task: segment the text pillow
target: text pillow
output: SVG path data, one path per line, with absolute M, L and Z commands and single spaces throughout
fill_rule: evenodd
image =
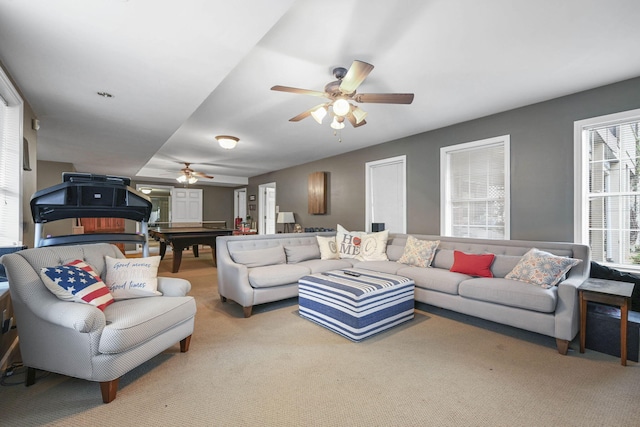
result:
M 467 254 L 463 252 L 455 250 L 454 253 L 454 261 L 450 271 L 465 274 L 472 276 L 493 278 L 493 274 L 490 268 L 495 258 L 495 254 Z
M 321 236 L 316 236 L 320 252 L 321 260 L 335 259 L 339 259 L 339 256 L 336 243 L 336 237 L 334 236 L 329 237 Z
M 544 288 L 550 288 L 556 285 L 571 268 L 581 262 L 582 260 L 559 256 L 533 248 L 524 254 L 514 269 L 505 276 L 506 279 L 516 280 L 540 286 Z
M 360 252 L 362 232 L 350 232 L 339 224 L 337 226 L 336 243 L 338 250 L 339 258 L 357 258 Z
M 361 236 L 360 252 L 356 259 L 366 261 L 387 261 L 388 259 L 386 252 L 389 230 L 385 230 L 380 232 L 365 234 Z
M 157 272 L 160 261 L 160 256 L 154 256 L 146 258 L 128 258 L 122 259 L 105 256 L 105 260 L 106 266 L 105 270 L 106 274 L 105 282 L 115 300 L 156 296 L 163 295 L 157 289 Z
M 93 269 L 90 265 L 81 260 L 75 260 L 68 264 L 51 267 L 45 267 L 41 269 L 40 275 L 43 282 L 48 289 L 61 300 L 77 302 L 93 305 L 102 310 L 115 301 L 108 288 L 97 273 Z
M 437 248 L 440 242 L 439 240 L 433 241 L 421 240 L 412 236 L 408 236 L 403 255 L 396 262 L 419 267 L 429 267 L 434 257 Z

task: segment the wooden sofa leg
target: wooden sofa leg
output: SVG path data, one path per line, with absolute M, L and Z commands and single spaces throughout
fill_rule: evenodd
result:
M 227 298 L 221 295 L 220 294 L 220 298 L 223 303 L 227 302 Z
M 243 307 L 244 316 L 245 318 L 249 318 L 252 314 L 252 306 L 248 306 L 250 307 Z
M 557 348 L 559 353 L 565 356 L 568 352 L 569 346 L 569 341 L 567 340 L 556 339 Z
M 28 387 L 34 384 L 35 383 L 36 369 L 31 367 L 27 367 L 26 373 L 26 377 L 25 386 Z
M 188 352 L 190 344 L 191 336 L 190 334 L 189 336 L 184 339 L 180 341 L 180 351 L 183 353 Z
M 113 380 L 104 382 L 100 382 L 100 386 L 102 395 L 103 403 L 109 403 L 115 399 L 118 387 L 119 382 L 119 378 Z

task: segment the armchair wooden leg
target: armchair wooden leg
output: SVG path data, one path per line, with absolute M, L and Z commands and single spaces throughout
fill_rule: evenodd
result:
M 567 340 L 556 339 L 557 348 L 559 353 L 565 356 L 568 352 L 569 345 L 569 341 Z
M 191 337 L 191 335 L 180 341 L 180 351 L 183 353 L 188 351 L 189 349 Z
M 103 403 L 109 403 L 115 399 L 118 387 L 119 382 L 119 378 L 113 380 L 104 382 L 100 382 L 100 386 L 102 395 Z
M 250 307 L 243 307 L 243 311 L 244 315 L 245 318 L 249 318 L 252 314 L 252 306 L 248 306 Z
M 34 384 L 35 383 L 36 369 L 31 367 L 27 367 L 26 373 L 26 377 L 25 386 L 30 386 Z

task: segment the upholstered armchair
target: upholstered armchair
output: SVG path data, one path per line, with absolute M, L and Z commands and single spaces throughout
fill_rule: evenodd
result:
M 4 256 L 0 259 L 6 269 L 17 326 L 21 353 L 26 372 L 26 386 L 34 385 L 36 369 L 44 370 L 100 383 L 103 401 L 108 404 L 116 397 L 119 377 L 180 341 L 180 352 L 187 352 L 193 330 L 196 305 L 193 297 L 186 296 L 192 286 L 184 279 L 158 277 L 157 290 L 163 295 L 138 298 L 116 300 L 102 309 L 94 305 L 62 300 L 47 288 L 41 277 L 41 268 L 59 266 L 81 259 L 102 277 L 106 267 L 105 257 L 126 259 L 115 245 L 102 243 L 86 245 L 33 248 Z

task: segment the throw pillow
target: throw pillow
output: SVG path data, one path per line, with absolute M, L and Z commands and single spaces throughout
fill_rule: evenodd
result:
M 361 246 L 361 240 L 362 232 L 350 232 L 339 224 L 337 226 L 336 242 L 338 249 L 339 258 L 346 258 L 350 259 L 357 258 L 360 252 Z
M 146 258 L 128 258 L 122 259 L 105 256 L 105 261 L 106 265 L 105 269 L 106 277 L 105 282 L 107 286 L 116 300 L 123 299 L 136 298 L 163 295 L 157 289 L 157 272 L 160 261 L 160 256 L 154 256 Z
M 67 264 L 51 267 L 45 267 L 41 269 L 40 275 L 46 287 L 55 295 L 62 300 L 84 303 L 93 305 L 102 310 L 115 301 L 108 288 L 97 273 L 93 269 L 90 265 L 81 260 L 76 260 Z
M 450 271 L 461 273 L 473 276 L 493 278 L 492 272 L 490 268 L 495 258 L 495 254 L 467 254 L 463 252 L 455 250 L 454 253 L 454 261 Z
M 359 255 L 357 257 L 358 260 L 367 261 L 387 261 L 388 259 L 386 252 L 389 230 L 383 230 L 385 231 L 375 233 L 363 234 L 361 238 L 360 251 Z
M 513 270 L 506 275 L 505 278 L 521 281 L 540 286 L 544 288 L 550 288 L 556 285 L 571 268 L 581 262 L 582 260 L 559 256 L 533 248 L 523 256 Z
M 321 236 L 316 236 L 322 260 L 335 259 L 339 259 L 339 256 L 336 243 L 336 238 L 333 236 L 329 237 Z
M 286 246 L 284 247 L 287 259 L 287 263 L 296 263 L 312 259 L 319 259 L 321 255 L 319 248 L 317 244 L 313 244 L 309 245 L 298 245 Z
M 403 255 L 400 258 L 400 259 L 396 262 L 421 267 L 428 267 L 430 266 L 440 241 L 427 241 L 418 239 L 412 236 L 408 236 Z

